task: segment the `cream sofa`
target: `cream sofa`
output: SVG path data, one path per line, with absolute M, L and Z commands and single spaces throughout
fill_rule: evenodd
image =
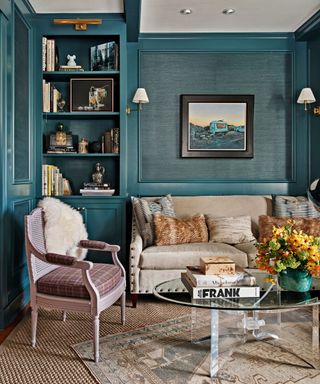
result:
M 130 289 L 133 305 L 136 305 L 138 294 L 151 294 L 155 285 L 161 282 L 180 277 L 181 272 L 184 271 L 187 265 L 199 265 L 199 257 L 208 256 L 230 256 L 239 266 L 253 268 L 255 267 L 255 258 L 256 250 L 253 242 L 234 245 L 222 243 L 195 243 L 160 246 L 151 246 L 143 249 L 143 242 L 135 222 L 133 214 L 132 229 L 132 238 L 130 248 L 130 259 L 129 263 L 130 273 Z M 252 220 L 252 231 L 255 237 L 258 238 L 258 219 L 260 215 L 272 215 L 272 201 L 271 196 L 243 195 L 234 195 L 232 196 L 172 196 L 177 217 L 181 217 L 191 216 L 198 213 L 209 214 L 219 217 L 238 216 L 250 216 Z M 150 197 L 144 197 L 149 200 L 155 199 Z

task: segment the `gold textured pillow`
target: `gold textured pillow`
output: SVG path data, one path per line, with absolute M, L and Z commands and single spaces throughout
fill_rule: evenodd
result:
M 170 245 L 186 243 L 204 242 L 208 242 L 208 232 L 206 224 L 204 214 L 199 214 L 192 217 L 183 219 L 179 219 L 155 213 L 154 216 L 155 240 L 155 245 Z
M 320 218 L 313 218 L 291 217 L 276 217 L 261 215 L 259 218 L 259 241 L 267 240 L 271 239 L 273 226 L 278 227 L 286 225 L 288 220 L 294 220 L 295 222 L 294 228 L 299 231 L 301 230 L 306 234 L 315 236 L 320 237 Z
M 233 244 L 246 243 L 255 240 L 251 228 L 251 216 L 225 217 L 216 217 L 212 215 L 206 215 L 207 223 L 210 237 L 209 242 L 216 242 L 229 244 Z

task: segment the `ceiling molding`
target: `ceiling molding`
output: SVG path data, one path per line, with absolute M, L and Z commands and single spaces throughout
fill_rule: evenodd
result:
M 310 39 L 316 32 L 319 34 L 320 24 L 320 11 L 319 11 L 315 14 L 309 19 L 301 26 L 295 31 L 295 37 L 297 41 L 302 41 Z
M 124 6 L 125 18 L 127 25 L 127 41 L 130 42 L 137 42 L 138 40 L 140 29 L 140 19 L 141 1 L 139 0 L 124 0 Z

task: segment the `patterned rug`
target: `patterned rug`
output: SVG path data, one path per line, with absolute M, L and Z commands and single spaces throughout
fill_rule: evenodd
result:
M 100 384 L 207 384 L 211 383 L 220 384 L 234 383 L 249 384 L 320 384 L 320 370 L 311 368 L 302 357 L 310 357 L 311 323 L 306 319 L 300 319 L 299 324 L 292 321 L 292 311 L 287 315 L 288 319 L 281 328 L 281 337 L 289 341 L 280 343 L 257 341 L 249 338 L 247 343 L 243 344 L 240 337 L 229 336 L 234 332 L 235 317 L 227 316 L 223 323 L 223 329 L 219 345 L 223 352 L 219 362 L 219 372 L 215 378 L 209 379 L 209 343 L 190 343 L 191 316 L 187 315 L 158 324 L 148 326 L 137 330 L 104 337 L 100 340 L 101 360 L 97 365 L 92 360 L 92 341 L 84 342 L 73 346 L 76 352 Z M 201 336 L 209 333 L 209 324 L 202 318 L 195 333 Z M 297 352 L 297 354 L 289 353 L 286 348 Z M 295 341 L 300 344 L 294 346 Z M 230 355 L 233 346 L 234 352 Z

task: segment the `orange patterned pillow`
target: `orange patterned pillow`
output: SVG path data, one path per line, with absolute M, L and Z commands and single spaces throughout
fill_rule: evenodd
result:
M 294 228 L 299 231 L 300 230 L 307 234 L 319 237 L 320 235 L 320 218 L 313 218 L 291 217 L 276 217 L 261 215 L 259 218 L 259 240 L 260 242 L 265 239 L 269 240 L 272 236 L 272 232 L 273 226 L 278 227 L 286 225 L 288 220 L 290 219 L 295 221 Z
M 208 242 L 208 232 L 204 215 L 203 214 L 199 214 L 189 218 L 183 219 L 179 219 L 163 215 L 157 212 L 154 216 L 155 240 L 155 245 L 170 245 L 186 243 L 204 242 Z

